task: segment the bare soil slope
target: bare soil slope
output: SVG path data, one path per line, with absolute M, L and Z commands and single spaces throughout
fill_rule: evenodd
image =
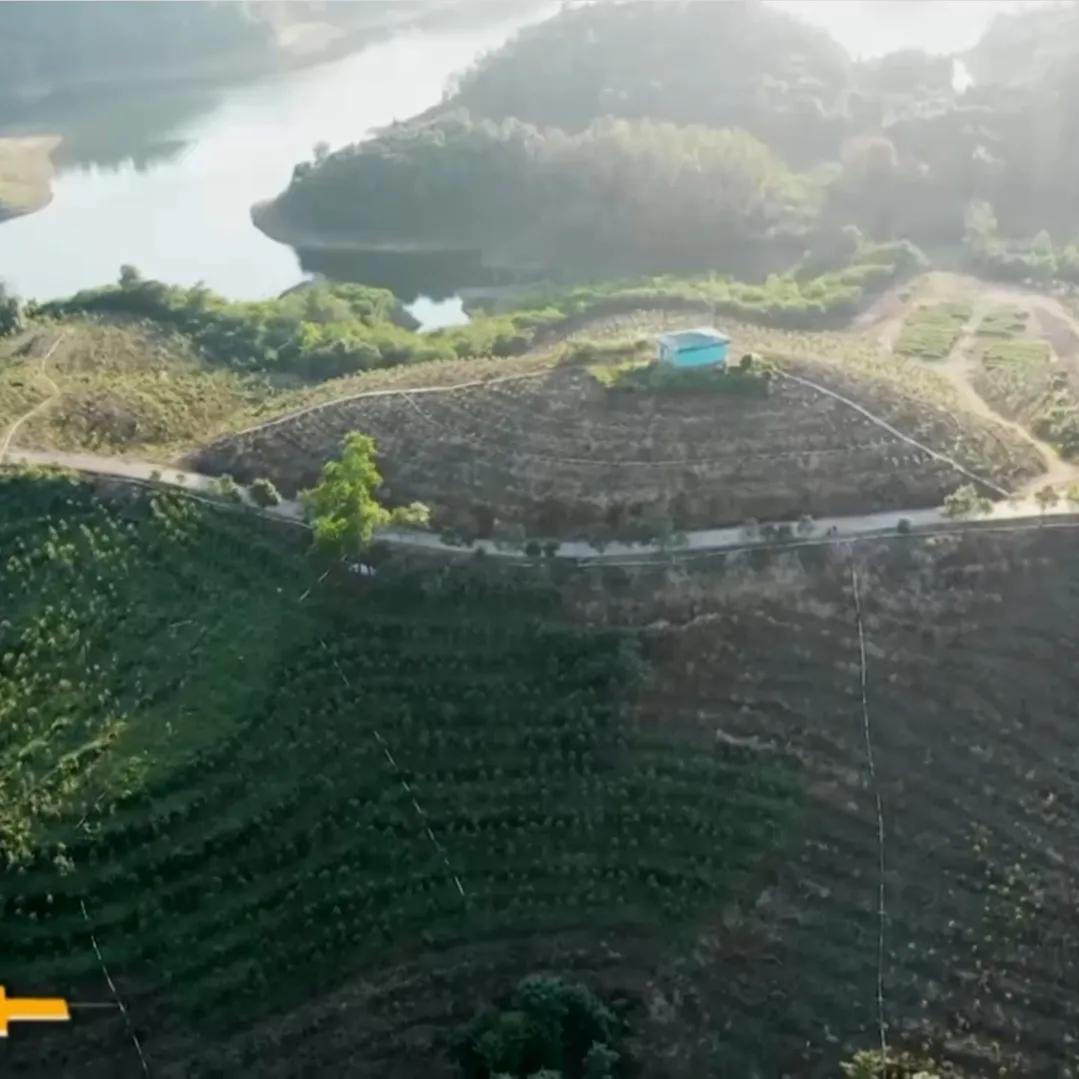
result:
M 287 494 L 311 484 L 350 431 L 361 431 L 377 438 L 389 496 L 400 501 L 425 500 L 436 510 L 436 522 L 485 536 L 497 522 L 522 526 L 530 534 L 563 537 L 631 528 L 635 520 L 661 512 L 686 529 L 746 520 L 861 512 L 935 505 L 963 480 L 952 468 L 909 445 L 835 399 L 781 378 L 764 398 L 709 392 L 632 392 L 606 389 L 581 366 L 561 365 L 527 379 L 470 386 L 453 392 L 375 396 L 338 402 L 215 443 L 188 459 L 196 469 L 247 480 L 266 474 Z M 903 393 L 895 384 L 867 378 L 838 366 L 787 360 L 784 367 L 852 398 L 910 436 L 1008 489 L 1043 469 L 1035 450 L 994 424 Z M 423 386 L 423 373 L 415 370 L 413 385 Z

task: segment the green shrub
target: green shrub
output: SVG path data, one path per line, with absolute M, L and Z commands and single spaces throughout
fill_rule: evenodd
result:
M 258 478 L 251 483 L 249 491 L 253 501 L 260 507 L 267 508 L 279 505 L 282 499 L 274 484 L 267 478 Z

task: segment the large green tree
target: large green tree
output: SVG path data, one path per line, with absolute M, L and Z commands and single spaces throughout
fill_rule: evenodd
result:
M 424 526 L 430 517 L 427 507 L 420 503 L 390 509 L 377 500 L 377 492 L 383 482 L 375 460 L 376 444 L 374 438 L 355 432 L 346 437 L 341 459 L 325 463 L 320 481 L 314 488 L 301 493 L 318 546 L 343 555 L 360 553 L 368 546 L 377 530 L 392 524 Z

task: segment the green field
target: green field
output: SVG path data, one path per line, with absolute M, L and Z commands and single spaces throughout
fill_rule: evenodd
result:
M 951 302 L 919 306 L 907 318 L 893 348 L 894 354 L 906 357 L 927 360 L 941 360 L 947 357 L 958 339 L 964 325 L 971 316 L 971 307 L 965 303 Z
M 979 337 L 993 337 L 1010 338 L 1024 334 L 1027 328 L 1029 320 L 1029 312 L 1022 309 L 1003 306 L 998 306 L 990 310 L 983 318 L 976 330 Z
M 8 985 L 76 994 L 101 978 L 80 908 L 84 901 L 109 964 L 124 973 L 143 1017 L 177 1014 L 238 1029 L 247 1019 L 304 1001 L 348 974 L 385 962 L 403 945 L 424 948 L 588 925 L 678 926 L 736 894 L 777 837 L 792 795 L 788 770 L 726 745 L 702 749 L 630 722 L 630 705 L 644 672 L 633 635 L 584 629 L 562 621 L 552 592 L 469 569 L 418 572 L 388 564 L 374 581 L 340 573 L 318 586 L 320 570 L 295 539 L 257 531 L 248 519 L 168 495 L 106 505 L 73 479 L 10 476 L 0 481 L 0 589 L 6 597 L 0 642 L 0 699 L 5 767 L 0 778 L 0 841 L 15 884 L 3 893 L 0 942 Z
M 1035 368 L 1050 364 L 1051 360 L 1049 345 L 1042 340 L 1016 339 L 995 341 L 987 346 L 982 353 L 983 362 L 987 368 L 1014 366 Z

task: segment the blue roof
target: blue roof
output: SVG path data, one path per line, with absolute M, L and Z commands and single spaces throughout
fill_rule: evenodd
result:
M 697 348 L 717 344 L 730 344 L 730 338 L 719 330 L 711 327 L 701 327 L 660 334 L 658 340 L 664 344 L 677 350 Z

